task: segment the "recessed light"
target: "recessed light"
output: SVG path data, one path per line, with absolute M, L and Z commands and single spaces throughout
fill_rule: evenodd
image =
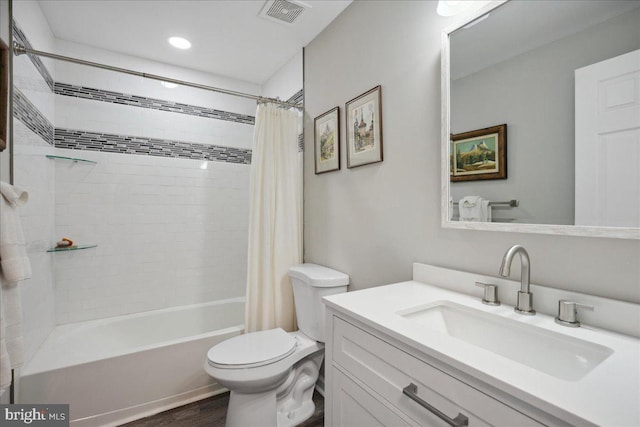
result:
M 179 37 L 174 36 L 169 38 L 168 41 L 171 45 L 179 49 L 181 49 L 185 50 L 190 48 L 191 46 L 191 42 L 185 38 Z
M 174 83 L 162 81 L 161 84 L 163 86 L 170 89 L 176 88 L 179 85 Z

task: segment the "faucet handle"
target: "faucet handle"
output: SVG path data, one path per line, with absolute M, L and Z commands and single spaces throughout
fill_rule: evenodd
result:
M 555 318 L 555 322 L 561 325 L 571 327 L 580 327 L 580 322 L 577 321 L 577 309 L 578 307 L 592 311 L 595 310 L 593 306 L 580 303 L 572 301 L 561 299 L 558 303 L 558 316 Z
M 476 286 L 484 288 L 484 295 L 482 301 L 483 304 L 497 306 L 502 303 L 498 300 L 498 289 L 497 285 L 491 284 L 487 284 L 479 282 L 475 282 Z

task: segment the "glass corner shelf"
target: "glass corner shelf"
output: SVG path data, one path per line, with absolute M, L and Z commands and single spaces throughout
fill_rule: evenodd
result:
M 79 158 L 75 158 L 62 156 L 50 155 L 46 155 L 46 158 L 53 159 L 71 161 L 75 163 L 82 162 L 80 163 L 97 164 L 97 162 L 95 161 L 88 160 Z
M 88 249 L 97 247 L 99 245 L 75 245 L 77 246 L 63 247 L 55 247 L 47 250 L 47 252 L 64 252 L 71 251 Z

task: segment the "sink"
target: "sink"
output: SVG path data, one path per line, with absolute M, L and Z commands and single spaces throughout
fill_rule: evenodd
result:
M 395 313 L 431 330 L 483 349 L 557 378 L 569 381 L 578 381 L 612 354 L 613 350 L 607 347 L 497 315 L 478 310 L 448 301 L 440 301 L 399 311 Z

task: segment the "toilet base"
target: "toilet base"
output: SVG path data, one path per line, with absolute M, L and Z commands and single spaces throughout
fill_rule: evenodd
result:
M 293 366 L 284 382 L 273 390 L 259 393 L 243 393 L 235 391 L 231 391 L 225 427 L 294 427 L 309 418 L 316 411 L 312 398 L 319 372 L 324 356 L 324 348 L 298 362 Z
M 225 427 L 277 427 L 276 406 L 276 395 L 274 392 L 254 393 L 251 394 L 231 391 L 227 412 Z

